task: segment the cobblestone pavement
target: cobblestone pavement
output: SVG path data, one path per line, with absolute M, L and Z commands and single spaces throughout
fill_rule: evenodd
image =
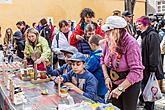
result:
M 165 110 L 165 94 L 163 94 L 163 98 L 155 102 L 155 106 L 156 110 Z

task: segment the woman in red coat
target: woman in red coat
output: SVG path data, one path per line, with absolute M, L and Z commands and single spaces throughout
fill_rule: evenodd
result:
M 93 18 L 95 17 L 95 14 L 92 9 L 88 8 L 84 8 L 80 14 L 81 19 L 79 23 L 77 25 L 74 32 L 72 34 L 70 40 L 70 44 L 73 46 L 77 47 L 78 40 L 85 39 L 83 38 L 84 32 L 86 25 L 91 23 L 94 24 L 94 25 L 96 29 L 96 34 L 98 34 L 102 36 L 103 37 L 104 37 L 104 33 L 101 29 L 97 24 L 98 23 L 93 22 L 92 19 Z

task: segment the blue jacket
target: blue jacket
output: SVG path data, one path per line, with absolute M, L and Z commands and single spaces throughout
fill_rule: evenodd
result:
M 160 29 L 159 33 L 160 43 L 162 41 L 164 36 L 165 36 L 165 29 Z
M 61 75 L 65 73 L 68 73 L 71 69 L 71 68 L 68 64 L 64 64 L 64 65 L 57 69 L 53 70 L 52 71 L 52 67 L 50 66 L 46 68 L 48 74 L 50 74 L 52 76 L 58 76 L 60 74 Z
M 101 64 L 100 63 L 100 59 L 102 51 L 103 50 L 97 50 L 91 54 L 91 56 L 88 61 L 86 67 L 86 69 L 92 73 L 93 73 L 93 74 L 96 78 L 98 81 L 98 88 L 97 90 L 98 96 L 104 96 L 107 92 L 108 90 L 105 84 L 104 77 Z
M 87 70 L 82 74 L 78 74 L 74 73 L 72 70 L 67 74 L 63 74 L 62 77 L 64 78 L 64 82 L 71 82 L 76 85 L 77 85 L 77 87 L 83 91 L 84 91 L 83 96 L 84 96 L 95 101 L 97 101 L 97 86 L 98 82 L 96 78 L 95 78 L 93 74 L 92 74 L 88 71 Z

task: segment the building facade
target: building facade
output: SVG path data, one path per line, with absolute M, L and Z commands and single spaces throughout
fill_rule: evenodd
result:
M 165 0 L 147 0 L 147 14 L 154 14 L 158 13 L 165 14 Z
M 11 27 L 14 31 L 17 29 L 15 25 L 17 21 L 22 20 L 26 21 L 30 26 L 33 22 L 37 22 L 42 18 L 54 18 L 53 23 L 58 26 L 58 22 L 63 19 L 79 21 L 80 19 L 80 13 L 83 8 L 88 7 L 92 8 L 95 12 L 96 15 L 94 20 L 96 21 L 100 16 L 105 22 L 105 18 L 111 15 L 113 10 L 118 9 L 122 11 L 120 12 L 124 11 L 124 0 L 0 0 L 0 26 L 2 27 L 2 31 L 3 35 L 6 28 Z M 134 18 L 145 14 L 145 0 L 138 0 L 135 5 L 134 16 L 135 14 Z

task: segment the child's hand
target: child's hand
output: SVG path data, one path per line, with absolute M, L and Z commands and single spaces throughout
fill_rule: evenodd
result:
M 34 63 L 39 64 L 43 62 L 44 63 L 47 58 L 43 57 L 41 57 L 37 59 Z
M 46 67 L 47 67 L 51 66 L 51 62 L 46 58 L 42 60 L 44 61 L 42 62 L 44 62 Z
M 76 86 L 70 82 L 66 82 L 65 84 L 64 82 L 64 85 L 70 88 L 74 88 Z
M 57 76 L 59 77 L 56 77 L 54 81 L 56 82 L 54 83 L 58 83 L 61 82 L 61 84 L 64 80 L 63 77 Z
M 40 58 L 39 59 L 35 59 L 37 60 L 33 63 L 37 64 L 40 64 L 42 61 L 42 59 Z
M 64 85 L 75 91 L 80 94 L 83 94 L 84 92 L 76 86 L 73 84 L 69 82 L 65 83 L 64 84 Z

